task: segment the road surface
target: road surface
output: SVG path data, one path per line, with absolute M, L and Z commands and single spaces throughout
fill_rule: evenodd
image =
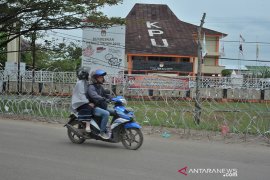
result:
M 186 140 L 171 138 L 166 139 L 161 137 L 145 135 L 145 139 L 144 143 L 140 149 L 136 151 L 126 150 L 121 143 L 115 144 L 107 143 L 94 140 L 87 141 L 83 144 L 79 145 L 71 143 L 66 134 L 66 129 L 61 125 L 26 121 L 1 119 L 0 122 L 0 179 L 3 180 L 181 180 L 217 180 L 221 179 L 261 180 L 270 180 L 270 147 L 265 145 L 239 144 L 226 144 L 222 142 Z M 230 175 L 234 177 L 226 177 L 223 175 Z

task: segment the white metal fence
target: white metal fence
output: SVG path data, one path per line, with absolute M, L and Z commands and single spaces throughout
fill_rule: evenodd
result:
M 77 78 L 75 72 L 68 72 L 46 71 L 35 71 L 34 73 L 31 71 L 24 71 L 23 73 L 19 73 L 15 71 L 13 72 L 8 72 L 4 70 L 0 70 L 0 81 L 5 82 L 25 82 L 48 83 L 76 83 Z M 183 80 L 188 81 L 189 88 L 192 88 L 196 86 L 195 77 L 186 76 L 184 77 L 172 77 L 156 76 L 134 75 L 109 75 L 106 77 L 108 83 L 113 84 L 120 84 L 122 83 L 127 84 L 131 84 L 135 82 L 138 83 L 146 83 L 159 84 L 160 88 L 163 88 L 166 84 L 170 83 L 170 89 L 179 89 L 179 83 L 183 83 Z M 202 81 L 201 88 L 205 88 L 212 87 L 224 89 L 239 88 L 267 89 L 270 89 L 270 78 L 250 78 L 228 77 L 211 77 L 203 76 Z

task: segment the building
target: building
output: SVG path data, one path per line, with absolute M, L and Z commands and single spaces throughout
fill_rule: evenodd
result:
M 197 47 L 198 49 L 197 40 L 197 30 L 198 26 L 179 20 L 167 5 L 155 4 L 135 4 L 135 5 L 126 17 L 126 50 L 128 74 L 165 74 L 163 73 L 174 75 L 189 75 L 194 76 L 197 72 L 198 54 Z M 202 35 L 205 35 L 207 55 L 204 58 L 202 68 L 202 74 L 211 76 L 220 74 L 224 67 L 219 65 L 219 39 L 226 36 L 226 34 L 205 28 L 202 28 Z

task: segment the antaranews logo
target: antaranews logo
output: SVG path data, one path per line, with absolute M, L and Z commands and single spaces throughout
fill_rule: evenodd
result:
M 187 176 L 187 169 L 188 167 L 186 165 L 185 167 L 177 171 L 180 173 L 186 176 Z
M 190 168 L 189 170 L 187 166 L 185 166 L 185 167 L 178 170 L 178 172 L 186 176 L 189 174 L 220 174 L 224 177 L 237 177 L 238 175 L 238 169 L 234 168 L 233 169 L 223 168 L 217 169 L 219 168 L 212 168 L 214 169 L 208 168 Z

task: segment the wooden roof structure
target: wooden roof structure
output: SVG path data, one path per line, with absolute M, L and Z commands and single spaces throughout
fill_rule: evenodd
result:
M 132 9 L 129 13 L 126 18 L 126 54 L 137 54 L 158 55 L 163 55 L 187 57 L 197 57 L 197 44 L 196 39 L 198 26 L 179 20 L 176 16 L 167 5 L 159 4 L 139 4 L 137 3 Z M 226 36 L 226 34 L 208 29 L 204 28 L 203 27 L 202 32 L 209 36 Z M 156 45 L 158 46 L 153 46 L 153 40 Z

